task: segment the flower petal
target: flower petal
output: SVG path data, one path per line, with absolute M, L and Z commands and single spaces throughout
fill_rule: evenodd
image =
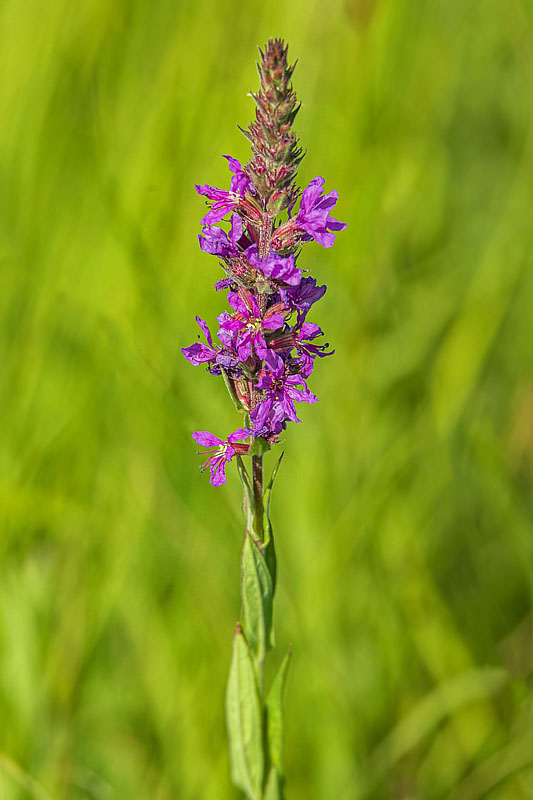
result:
M 277 330 L 282 327 L 285 321 L 285 317 L 280 314 L 274 314 L 269 317 L 265 318 L 262 322 L 261 327 L 264 330 Z
M 212 337 L 208 326 L 206 322 L 201 318 L 197 315 L 195 318 L 196 321 L 203 333 L 209 345 L 213 347 Z
M 217 357 L 217 351 L 199 342 L 198 342 L 186 347 L 180 349 L 184 357 L 191 363 L 196 366 L 211 361 Z
M 227 441 L 231 443 L 245 439 L 249 437 L 251 432 L 249 428 L 240 428 L 235 431 L 229 435 Z
M 280 379 L 284 373 L 284 363 L 282 358 L 272 350 L 270 348 L 265 358 L 265 366 L 275 378 Z
M 312 339 L 320 335 L 323 335 L 323 333 L 319 326 L 313 323 L 304 322 L 301 327 L 298 339 Z
M 210 482 L 212 486 L 217 487 L 226 483 L 226 475 L 225 470 L 227 461 L 223 454 L 211 460 L 210 467 Z
M 250 314 L 246 305 L 241 298 L 236 292 L 230 292 L 227 299 L 229 304 L 233 309 L 241 314 L 244 318 L 246 320 L 250 318 Z
M 216 447 L 225 443 L 222 439 L 207 431 L 197 431 L 192 434 L 193 439 L 199 444 L 203 446 L 210 447 L 214 446 Z

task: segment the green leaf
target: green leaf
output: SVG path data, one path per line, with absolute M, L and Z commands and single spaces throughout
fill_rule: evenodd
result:
M 280 776 L 275 767 L 273 766 L 270 771 L 266 787 L 265 789 L 264 800 L 283 800 L 282 781 Z
M 245 517 L 247 529 L 251 531 L 253 528 L 254 516 L 254 510 L 255 504 L 253 491 L 251 481 L 241 456 L 237 456 L 236 461 L 239 475 L 243 488 L 243 512 Z
M 234 404 L 237 411 L 241 412 L 245 410 L 244 406 L 242 404 L 236 394 L 233 386 L 229 379 L 227 374 L 223 368 L 221 372 L 225 385 L 230 396 Z
M 283 693 L 285 684 L 288 667 L 291 655 L 290 647 L 284 659 L 272 684 L 266 701 L 267 721 L 267 735 L 270 758 L 271 762 L 281 777 L 283 773 L 282 764 L 282 741 L 283 731 L 282 708 Z
M 261 800 L 264 766 L 261 706 L 253 664 L 247 643 L 243 635 L 240 625 L 237 625 L 233 641 L 233 651 L 226 696 L 226 710 L 233 783 L 244 791 L 250 800 Z
M 249 644 L 251 654 L 258 661 L 263 661 L 267 649 L 270 647 L 270 637 L 272 625 L 272 613 L 273 587 L 270 572 L 261 549 L 247 531 L 244 542 L 242 556 L 241 588 L 243 608 L 243 628 Z
M 261 437 L 255 437 L 249 451 L 249 456 L 260 456 L 267 452 L 271 449 L 271 445 L 269 443 L 265 438 Z
M 282 452 L 273 469 L 270 480 L 264 492 L 264 529 L 266 533 L 265 538 L 265 543 L 263 547 L 264 556 L 272 578 L 273 592 L 275 591 L 277 576 L 277 563 L 272 524 L 270 517 L 270 505 L 273 485 L 284 454 L 284 452 Z
M 271 577 L 272 585 L 272 593 L 274 596 L 277 578 L 277 560 L 273 535 L 271 529 L 267 540 L 263 547 L 263 554 Z

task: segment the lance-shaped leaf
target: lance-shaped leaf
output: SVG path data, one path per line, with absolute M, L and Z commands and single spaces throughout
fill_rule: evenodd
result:
M 233 641 L 233 651 L 226 696 L 226 709 L 233 782 L 246 793 L 249 800 L 261 800 L 263 779 L 264 761 L 262 735 L 262 712 L 254 668 L 248 646 L 239 624 L 237 626 Z
M 260 456 L 264 454 L 270 450 L 271 446 L 265 438 L 261 437 L 255 437 L 253 441 L 249 451 L 249 455 L 254 456 Z
M 264 800 L 283 800 L 284 797 L 282 787 L 282 779 L 274 766 L 272 766 L 270 770 L 268 779 L 264 795 Z
M 247 531 L 244 542 L 242 556 L 241 591 L 242 595 L 243 627 L 253 657 L 258 661 L 263 661 L 267 649 L 270 647 L 270 639 L 272 624 L 272 612 L 273 588 L 271 576 L 262 551 Z
M 240 401 L 236 393 L 233 385 L 229 379 L 226 371 L 222 368 L 221 372 L 226 388 L 232 400 L 237 411 L 241 412 L 245 410 L 244 406 Z
M 253 528 L 255 502 L 250 478 L 247 471 L 241 456 L 239 455 L 236 460 L 239 475 L 243 488 L 243 512 L 245 517 L 247 529 L 251 531 Z
M 266 533 L 263 549 L 264 556 L 272 578 L 273 594 L 275 590 L 277 577 L 277 563 L 272 524 L 270 517 L 270 505 L 273 485 L 284 454 L 283 451 L 273 469 L 270 480 L 264 492 L 264 529 Z
M 289 663 L 291 655 L 290 647 L 283 661 L 273 682 L 266 701 L 267 721 L 267 737 L 271 764 L 275 767 L 280 777 L 283 773 L 282 764 L 282 745 L 283 731 L 282 708 L 283 692 Z

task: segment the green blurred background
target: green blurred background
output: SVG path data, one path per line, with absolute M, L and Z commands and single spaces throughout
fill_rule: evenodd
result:
M 289 427 L 273 505 L 280 569 L 276 614 L 279 658 L 290 641 L 295 646 L 286 701 L 286 764 L 289 800 L 472 800 L 533 798 L 532 639 L 533 379 L 532 167 L 533 5 L 527 0 L 303 0 L 296 2 L 149 0 L 3 0 L 0 9 L 0 361 L 2 444 L 0 454 L 0 799 L 223 800 L 240 797 L 230 784 L 222 705 L 232 633 L 239 612 L 240 490 L 236 474 L 218 491 L 199 472 L 191 430 L 207 428 L 224 434 L 240 423 L 220 382 L 181 359 L 179 348 L 196 340 L 195 313 L 212 323 L 224 300 L 211 289 L 219 274 L 215 260 L 200 253 L 196 237 L 205 208 L 192 183 L 228 184 L 225 152 L 247 161 L 248 144 L 235 127 L 252 119 L 256 48 L 272 36 L 284 36 L 299 63 L 293 82 L 304 105 L 297 121 L 306 156 L 299 171 L 301 186 L 318 174 L 341 195 L 336 216 L 350 224 L 333 249 L 305 248 L 305 265 L 330 288 L 310 318 L 323 327 L 337 355 L 319 364 L 310 384 L 321 403 L 302 409 L 303 425 Z

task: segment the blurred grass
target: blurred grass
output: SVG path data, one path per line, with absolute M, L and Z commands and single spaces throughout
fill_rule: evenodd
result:
M 322 402 L 301 412 L 305 424 L 291 428 L 273 503 L 281 571 L 277 608 L 277 642 L 295 644 L 287 697 L 286 765 L 290 800 L 533 798 L 532 668 L 533 273 L 531 269 L 533 8 L 529 0 L 490 3 L 446 0 L 347 0 L 257 3 L 28 0 L 5 0 L 0 7 L 0 317 L 2 446 L 0 452 L 0 798 L 212 800 L 239 796 L 230 787 L 222 703 L 233 626 L 238 614 L 238 564 L 242 527 L 237 476 L 217 492 L 199 475 L 190 430 L 206 427 L 222 433 L 237 422 L 221 384 L 182 360 L 177 349 L 196 338 L 195 313 L 213 321 L 222 300 L 211 291 L 217 268 L 196 246 L 203 205 L 192 189 L 193 182 L 228 182 L 223 152 L 247 160 L 247 144 L 235 128 L 252 116 L 256 46 L 281 34 L 299 62 L 294 83 L 303 103 L 298 126 L 307 155 L 301 167 L 301 185 L 319 173 L 340 193 L 338 216 L 350 224 L 333 251 L 306 248 L 306 264 L 330 289 L 314 315 L 338 354 L 319 366 L 311 384 Z

